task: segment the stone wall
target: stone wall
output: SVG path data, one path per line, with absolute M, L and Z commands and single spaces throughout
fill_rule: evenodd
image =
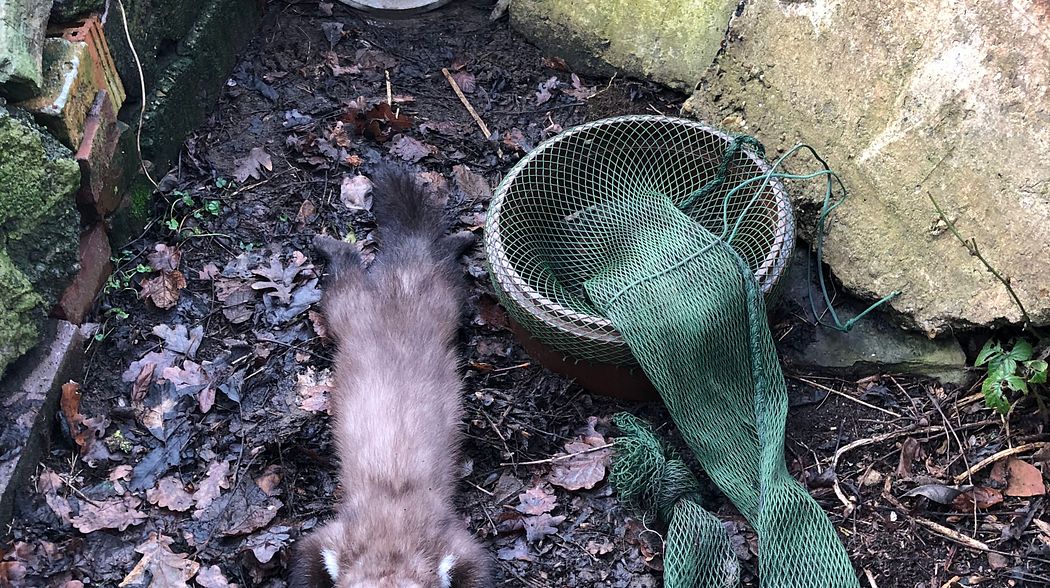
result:
M 128 211 L 147 212 L 151 189 L 142 176 L 133 138 L 140 106 L 146 104 L 142 136 L 142 156 L 157 178 L 164 175 L 187 134 L 200 123 L 221 92 L 237 54 L 251 36 L 263 13 L 261 0 L 123 0 L 124 13 L 141 62 L 146 91 L 143 98 L 138 70 L 128 46 L 120 2 L 116 0 L 62 0 L 37 2 L 0 0 L 0 376 L 8 364 L 36 343 L 47 315 L 79 323 L 88 317 L 96 295 L 111 270 L 111 242 L 122 242 L 137 221 Z
M 729 23 L 723 50 L 716 59 L 699 65 L 678 59 L 684 45 L 675 37 L 654 34 L 655 44 L 633 40 L 640 55 L 656 54 L 671 71 L 642 67 L 627 61 L 618 64 L 633 75 L 648 76 L 675 86 L 699 84 L 685 111 L 734 131 L 756 135 L 774 153 L 802 140 L 813 145 L 841 173 L 853 195 L 835 214 L 825 257 L 846 288 L 865 298 L 876 298 L 896 289 L 904 293 L 891 304 L 902 324 L 930 334 L 1020 321 L 1020 314 L 1003 287 L 946 230 L 928 197 L 932 194 L 965 236 L 976 238 L 983 254 L 1007 276 L 1037 323 L 1050 324 L 1050 142 L 1050 6 L 1044 0 L 903 2 L 866 2 L 862 0 L 749 0 L 732 22 L 707 24 L 709 13 L 699 13 L 695 37 L 721 37 Z M 551 38 L 584 22 L 579 15 L 566 16 L 566 10 L 590 3 L 552 0 L 519 0 L 515 23 L 542 46 L 556 47 Z M 695 10 L 691 1 L 669 0 L 660 3 L 668 21 Z M 813 225 L 814 194 L 797 193 L 804 229 Z M 616 30 L 607 26 L 585 32 L 594 38 L 619 38 Z M 622 15 L 605 19 L 613 23 L 632 14 L 634 3 L 614 3 Z M 574 64 L 585 68 L 587 60 L 575 59 Z

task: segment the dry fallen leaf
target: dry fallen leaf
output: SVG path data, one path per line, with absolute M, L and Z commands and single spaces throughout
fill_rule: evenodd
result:
M 71 507 L 66 499 L 58 494 L 63 484 L 60 476 L 49 469 L 44 468 L 37 480 L 36 488 L 38 493 L 44 495 L 46 502 L 52 511 L 61 519 L 68 524 L 71 520 Z
M 222 488 L 229 488 L 229 482 L 225 479 L 229 473 L 230 461 L 215 461 L 210 463 L 205 478 L 198 484 L 197 489 L 193 495 L 193 499 L 196 504 L 194 518 L 199 518 L 199 514 L 210 506 L 213 501 L 219 496 Z
M 1003 495 L 996 489 L 983 486 L 976 486 L 962 492 L 952 501 L 952 505 L 962 511 L 972 511 L 975 504 L 978 509 L 986 509 L 996 505 L 1003 501 Z
M 305 371 L 297 375 L 297 392 L 299 399 L 299 407 L 303 410 L 310 412 L 326 412 L 330 414 L 330 397 L 333 385 L 331 369 L 326 368 L 316 372 L 313 367 L 307 367 Z
M 255 478 L 256 485 L 268 496 L 272 496 L 279 491 L 279 487 L 281 480 L 281 466 L 274 464 L 267 466 L 261 476 Z
M 154 248 L 154 251 L 147 256 L 150 265 L 155 271 L 164 272 L 170 272 L 178 269 L 182 255 L 181 250 L 176 247 L 171 247 L 162 243 L 157 243 Z
M 904 440 L 901 450 L 898 467 L 896 471 L 898 477 L 902 479 L 909 479 L 913 476 L 912 469 L 912 465 L 915 460 L 921 458 L 923 454 L 920 443 L 914 438 L 909 437 Z
M 546 513 L 534 516 L 523 517 L 522 521 L 528 543 L 535 542 L 540 540 L 549 535 L 557 532 L 556 526 L 565 520 L 566 516 L 557 516 L 553 517 Z
M 249 155 L 240 162 L 233 175 L 238 183 L 243 183 L 250 177 L 257 179 L 261 179 L 262 175 L 262 170 L 271 171 L 273 169 L 271 157 L 262 147 L 256 147 L 251 149 Z
M 433 147 L 425 144 L 411 137 L 402 135 L 394 139 L 390 149 L 391 153 L 410 163 L 415 163 L 433 153 Z
M 519 505 L 514 508 L 525 515 L 538 515 L 551 512 L 557 505 L 556 497 L 552 494 L 546 491 L 543 486 L 536 486 L 519 495 Z
M 991 475 L 993 479 L 1006 482 L 1006 487 L 1003 493 L 1008 496 L 1023 497 L 1041 496 L 1046 493 L 1046 487 L 1042 474 L 1038 468 L 1022 460 L 1012 457 L 1004 462 L 998 462 L 994 467 Z
M 587 425 L 579 433 L 579 439 L 565 444 L 565 454 L 559 454 L 555 459 L 572 456 L 556 461 L 547 479 L 553 484 L 569 490 L 591 489 L 604 478 L 611 458 L 611 451 L 605 438 L 593 429 L 597 422 L 597 417 L 589 417 Z
M 220 271 L 216 264 L 210 262 L 205 265 L 202 268 L 198 273 L 198 279 L 205 281 L 210 281 L 217 277 L 220 273 Z
M 469 198 L 471 202 L 486 202 L 491 200 L 492 194 L 491 188 L 487 180 L 479 174 L 473 172 L 465 165 L 457 165 L 453 167 L 453 173 L 457 184 L 464 194 Z
M 147 500 L 152 504 L 175 511 L 180 512 L 188 510 L 194 503 L 192 495 L 185 490 L 185 486 L 176 476 L 169 476 L 160 480 L 156 487 L 147 491 Z
M 80 513 L 71 520 L 72 525 L 80 531 L 86 534 L 102 529 L 116 529 L 122 531 L 131 526 L 142 523 L 148 516 L 136 508 L 141 504 L 141 499 L 131 496 L 89 502 L 85 501 L 81 503 Z
M 222 572 L 221 568 L 217 565 L 210 566 L 201 568 L 194 581 L 203 588 L 237 588 L 237 584 L 233 584 L 228 581 Z
M 187 583 L 198 571 L 200 564 L 187 559 L 186 554 L 176 553 L 170 549 L 173 539 L 152 531 L 147 540 L 134 549 L 143 556 L 119 585 L 121 587 L 141 583 L 149 575 L 151 587 L 164 588 L 187 588 Z
M 251 318 L 253 310 L 250 304 L 254 298 L 255 292 L 249 283 L 239 279 L 228 279 L 220 278 L 215 281 L 216 293 L 216 298 L 223 303 L 222 313 L 231 323 L 236 324 L 242 323 Z
M 367 210 L 371 209 L 372 203 L 372 193 L 373 183 L 364 175 L 359 175 L 351 176 L 347 175 L 343 177 L 340 190 L 340 200 L 349 210 Z
M 152 278 L 144 279 L 141 283 L 140 299 L 148 299 L 161 309 L 167 309 L 173 307 L 178 302 L 181 291 L 187 284 L 182 272 L 176 271 L 162 273 Z
M 536 559 L 529 554 L 528 545 L 525 539 L 518 537 L 511 546 L 502 548 L 498 550 L 497 556 L 500 560 L 509 561 L 513 560 L 528 561 L 533 561 Z

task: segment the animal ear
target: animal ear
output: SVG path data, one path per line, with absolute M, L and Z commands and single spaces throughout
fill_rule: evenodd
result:
M 334 588 L 339 571 L 338 564 L 338 556 L 327 540 L 327 533 L 319 531 L 300 540 L 293 549 L 288 586 L 292 588 Z
M 463 254 L 475 244 L 477 240 L 474 234 L 469 231 L 464 230 L 442 237 L 438 243 L 438 248 L 451 258 L 456 259 Z
M 364 264 L 356 244 L 341 241 L 326 235 L 316 235 L 313 240 L 314 249 L 325 258 L 328 264 L 326 273 L 336 279 L 342 278 L 355 273 L 363 272 Z

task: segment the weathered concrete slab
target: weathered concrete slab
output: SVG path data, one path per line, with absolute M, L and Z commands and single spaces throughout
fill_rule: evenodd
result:
M 735 0 L 514 0 L 510 5 L 511 24 L 547 52 L 561 56 L 576 68 L 609 73 L 620 69 L 638 77 L 646 77 L 679 89 L 692 90 L 696 82 L 711 63 L 720 47 L 729 21 L 738 4 Z
M 42 77 L 42 50 L 46 27 L 53 0 L 4 0 L 0 5 L 0 94 L 16 100 L 24 99 L 34 95 L 41 85 Z
M 777 345 L 787 371 L 798 374 L 817 374 L 851 378 L 861 378 L 878 374 L 907 374 L 938 379 L 943 382 L 963 386 L 975 376 L 966 369 L 966 356 L 959 342 L 951 335 L 930 339 L 922 334 L 901 329 L 876 312 L 857 322 L 848 333 L 817 325 L 808 298 L 812 291 L 817 311 L 824 314 L 825 308 L 815 270 L 807 273 L 807 263 L 812 263 L 810 251 L 799 249 L 796 254 L 780 293 L 781 311 L 807 320 L 784 335 Z M 866 308 L 866 304 L 839 294 L 835 307 L 843 321 L 856 316 Z M 822 320 L 831 322 L 830 316 L 823 314 Z
M 62 384 L 80 373 L 83 355 L 83 338 L 78 328 L 66 321 L 48 321 L 42 342 L 12 366 L 6 376 L 0 382 L 0 527 L 5 527 L 10 522 L 15 492 L 28 481 L 47 446 Z
M 976 238 L 984 256 L 1009 279 L 1036 322 L 1050 325 L 1050 54 L 1050 4 L 1029 0 L 1002 3 L 965 0 L 949 3 L 818 0 L 794 2 L 755 0 L 733 22 L 726 50 L 687 106 L 696 115 L 760 137 L 773 152 L 801 140 L 814 145 L 842 175 L 852 191 L 851 201 L 836 211 L 826 250 L 827 260 L 848 290 L 872 299 L 898 289 L 905 293 L 891 304 L 905 324 L 933 334 L 959 328 L 1017 322 L 1021 316 L 1002 286 L 945 229 L 928 197 L 933 195 L 965 236 Z

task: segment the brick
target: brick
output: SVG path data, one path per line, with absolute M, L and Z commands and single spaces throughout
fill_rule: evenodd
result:
M 116 68 L 99 16 L 92 14 L 85 18 L 64 26 L 49 29 L 48 35 L 52 37 L 60 37 L 72 43 L 82 42 L 86 45 L 94 66 L 91 73 L 95 88 L 106 91 L 114 111 L 118 112 L 126 98 L 126 92 Z
M 33 114 L 38 121 L 45 126 L 66 146 L 75 149 L 80 143 L 84 123 L 94 101 L 98 89 L 94 84 L 93 60 L 85 42 L 71 42 L 61 38 L 47 38 L 44 43 L 43 57 L 44 63 L 43 83 L 39 95 L 17 104 Z
M 81 186 L 77 194 L 77 201 L 83 217 L 90 221 L 104 219 L 118 208 L 121 200 L 120 189 L 124 169 L 123 152 L 119 147 L 122 133 L 127 130 L 127 125 L 117 120 L 116 113 L 106 90 L 100 90 L 84 124 L 83 137 L 75 156 L 82 174 Z
M 73 281 L 64 291 L 58 304 L 52 312 L 53 316 L 77 324 L 82 324 L 94 305 L 95 297 L 102 288 L 113 269 L 111 258 L 112 252 L 104 224 L 98 223 L 81 233 L 79 255 L 80 269 Z
M 11 366 L 0 383 L 0 528 L 6 528 L 10 521 L 16 492 L 26 486 L 46 449 L 62 384 L 80 375 L 83 364 L 83 334 L 77 326 L 65 321 L 51 320 L 46 324 L 44 340 Z

